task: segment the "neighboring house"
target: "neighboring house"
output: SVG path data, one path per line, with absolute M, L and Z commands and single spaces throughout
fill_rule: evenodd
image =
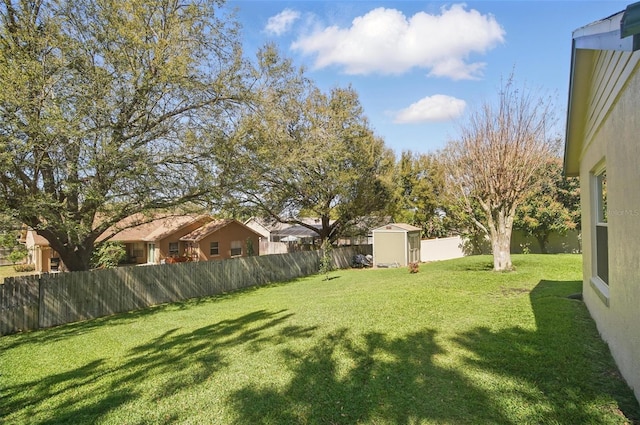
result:
M 379 227 L 373 230 L 373 251 L 374 265 L 378 267 L 406 266 L 410 263 L 420 261 L 421 239 L 420 241 L 421 229 L 405 223 L 391 223 L 384 226 Z
M 261 237 L 267 240 L 270 240 L 271 228 L 272 226 L 263 219 L 255 217 L 252 217 L 244 222 L 244 225 L 250 228 L 261 235 Z
M 149 221 L 142 216 L 136 215 L 123 220 L 116 226 L 106 231 L 97 241 L 102 241 L 119 228 L 123 228 L 108 240 L 125 244 L 127 255 L 126 262 L 130 264 L 156 264 L 173 261 L 222 259 L 248 255 L 252 250 L 254 255 L 258 255 L 260 235 L 242 224 L 234 220 L 217 220 L 207 215 L 178 215 L 159 218 Z M 41 272 L 55 271 L 64 268 L 57 253 L 52 250 L 48 241 L 30 229 L 24 239 L 29 250 L 30 262 L 36 266 L 36 271 Z M 136 221 L 142 224 L 135 225 Z M 213 248 L 217 244 L 217 250 Z
M 583 269 L 583 299 L 603 338 L 608 344 L 621 373 L 640 400 L 640 330 L 638 326 L 638 308 L 640 304 L 640 237 L 640 192 L 637 187 L 640 179 L 640 54 L 637 50 L 640 46 L 640 3 L 630 5 L 624 11 L 576 30 L 573 34 L 572 55 L 564 164 L 566 176 L 580 176 L 581 184 Z
M 127 262 L 133 264 L 158 264 L 169 258 L 185 257 L 185 250 L 186 244 L 179 239 L 214 219 L 206 215 L 194 215 L 188 214 L 163 217 L 131 227 L 128 227 L 136 221 L 146 221 L 143 216 L 138 215 L 127 218 L 116 226 L 124 228 L 108 240 L 125 243 L 127 255 Z M 110 229 L 99 237 L 98 242 L 104 239 L 115 229 Z
M 320 245 L 319 237 L 319 233 L 307 227 L 300 224 L 294 224 L 282 223 L 272 220 L 261 218 L 253 217 L 243 223 L 260 234 L 266 240 L 270 242 L 282 242 L 313 245 L 313 244 Z M 368 217 L 361 220 L 347 231 L 347 235 L 342 236 L 336 241 L 338 245 L 352 245 L 371 244 L 372 240 L 370 231 L 372 227 L 376 227 L 391 220 L 387 217 L 377 219 Z M 312 218 L 306 217 L 300 219 L 303 223 L 319 229 L 322 221 L 318 218 Z M 334 219 L 329 222 L 334 224 Z
M 24 236 L 24 240 L 28 251 L 28 262 L 33 265 L 34 263 L 35 271 L 40 273 L 49 272 L 56 272 L 61 270 L 65 267 L 61 262 L 58 253 L 52 249 L 48 241 L 43 237 L 37 234 L 34 230 L 28 229 Z
M 296 224 L 282 223 L 272 219 L 253 217 L 243 223 L 248 227 L 260 234 L 264 238 L 270 242 L 295 242 L 307 244 L 313 244 L 315 239 L 319 238 L 319 234 L 313 230 L 300 224 Z M 319 218 L 305 218 L 300 219 L 301 222 L 317 228 L 321 227 L 321 222 Z
M 259 244 L 261 235 L 247 226 L 233 219 L 218 219 L 210 222 L 181 237 L 180 241 L 185 244 L 186 255 L 197 261 L 202 261 L 224 259 L 239 257 L 245 257 L 251 255 L 259 255 Z
M 135 215 L 123 220 L 116 226 L 107 230 L 97 241 L 102 241 L 119 227 L 123 229 L 108 240 L 124 243 L 127 254 L 126 262 L 132 264 L 157 264 L 170 257 L 179 257 L 184 255 L 184 243 L 180 243 L 180 238 L 213 219 L 204 215 L 184 215 L 164 217 L 147 222 L 143 215 Z M 29 254 L 29 262 L 35 265 L 35 272 L 46 272 L 62 270 L 64 266 L 56 252 L 51 248 L 49 242 L 30 228 L 25 237 L 25 241 Z M 135 222 L 143 223 L 134 226 Z
M 271 242 L 280 242 L 280 238 L 277 233 L 286 228 L 291 226 L 290 224 L 282 223 L 273 220 L 257 217 L 252 217 L 244 222 L 244 225 L 261 235 L 266 241 Z
M 291 242 L 308 245 L 313 245 L 320 237 L 318 232 L 300 224 L 293 224 L 272 233 L 272 237 L 282 242 Z M 319 227 L 317 225 L 310 223 L 314 227 Z

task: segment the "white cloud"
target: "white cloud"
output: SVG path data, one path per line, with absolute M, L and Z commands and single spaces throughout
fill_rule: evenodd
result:
M 438 94 L 426 97 L 412 104 L 408 107 L 396 113 L 394 122 L 402 124 L 409 123 L 434 122 L 453 120 L 463 114 L 466 105 L 466 101 L 457 98 L 445 95 Z
M 278 14 L 269 18 L 265 27 L 265 31 L 270 34 L 273 34 L 279 36 L 289 31 L 291 27 L 296 20 L 300 18 L 300 12 L 287 8 Z
M 439 15 L 432 15 L 425 12 L 420 12 L 408 18 L 400 11 L 394 9 L 378 8 L 354 19 L 350 28 L 331 26 L 320 29 L 300 38 L 292 44 L 292 48 L 307 54 L 316 55 L 315 68 L 322 68 L 333 65 L 341 66 L 347 74 L 400 74 L 415 68 L 427 69 L 431 75 L 451 78 L 455 80 L 479 78 L 485 65 L 481 62 L 468 62 L 470 54 L 482 54 L 504 42 L 505 31 L 492 15 L 483 15 L 475 10 L 467 10 L 465 4 L 457 4 L 448 8 L 443 7 Z

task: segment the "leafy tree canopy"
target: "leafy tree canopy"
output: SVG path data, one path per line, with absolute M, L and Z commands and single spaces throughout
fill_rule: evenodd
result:
M 334 240 L 367 217 L 385 214 L 391 198 L 391 182 L 394 160 L 393 154 L 372 131 L 362 109 L 356 92 L 351 88 L 336 88 L 328 94 L 323 93 L 287 60 L 282 59 L 272 45 L 260 51 L 257 81 L 262 82 L 255 89 L 256 98 L 252 108 L 243 119 L 236 135 L 219 156 L 224 167 L 222 174 L 225 187 L 233 187 L 225 208 L 245 210 L 283 222 L 299 224 L 317 232 L 320 238 Z M 321 219 L 321 227 L 317 228 L 301 220 L 302 213 Z
M 444 169 L 436 156 L 428 154 L 417 154 L 410 151 L 404 151 L 397 164 L 395 209 L 394 218 L 396 222 L 405 222 L 421 228 L 423 237 L 431 238 L 447 236 L 450 232 L 448 223 L 450 220 L 444 200 Z
M 568 178 L 562 175 L 562 160 L 553 156 L 545 161 L 543 168 L 539 170 L 540 178 L 538 189 L 528 197 L 518 209 L 514 221 L 514 227 L 536 238 L 540 246 L 541 252 L 545 253 L 549 235 L 554 232 L 563 235 L 569 230 L 580 228 L 580 201 L 579 180 L 575 178 Z
M 0 5 L 0 114 L 0 210 L 18 218 L 47 239 L 70 271 L 89 269 L 95 239 L 113 224 L 131 214 L 207 200 L 216 186 L 211 155 L 215 144 L 231 130 L 235 107 L 245 96 L 244 71 L 236 24 L 218 10 L 222 2 L 133 0 L 25 1 L 4 0 Z

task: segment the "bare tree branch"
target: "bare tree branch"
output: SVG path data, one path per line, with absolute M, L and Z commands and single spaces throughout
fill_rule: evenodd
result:
M 500 89 L 496 103 L 485 102 L 481 107 L 471 112 L 461 127 L 459 139 L 449 143 L 441 154 L 446 168 L 449 186 L 471 217 L 474 224 L 491 238 L 495 270 L 503 270 L 512 268 L 510 257 L 510 238 L 516 209 L 537 186 L 539 173 L 547 158 L 557 152 L 558 147 L 557 138 L 549 137 L 549 131 L 555 123 L 551 102 L 524 87 L 517 88 L 512 74 Z M 486 218 L 486 223 L 475 216 L 473 204 L 478 203 Z

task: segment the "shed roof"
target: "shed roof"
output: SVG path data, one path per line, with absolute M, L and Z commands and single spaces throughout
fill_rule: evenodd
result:
M 422 229 L 418 227 L 405 223 L 389 223 L 389 224 L 379 227 L 373 230 L 373 232 L 392 232 L 397 231 L 395 232 L 401 231 L 408 232 L 421 231 Z
M 38 234 L 35 230 L 31 230 L 33 238 L 33 242 L 35 246 L 39 246 L 44 247 L 50 246 L 50 244 L 48 240 L 42 236 Z

